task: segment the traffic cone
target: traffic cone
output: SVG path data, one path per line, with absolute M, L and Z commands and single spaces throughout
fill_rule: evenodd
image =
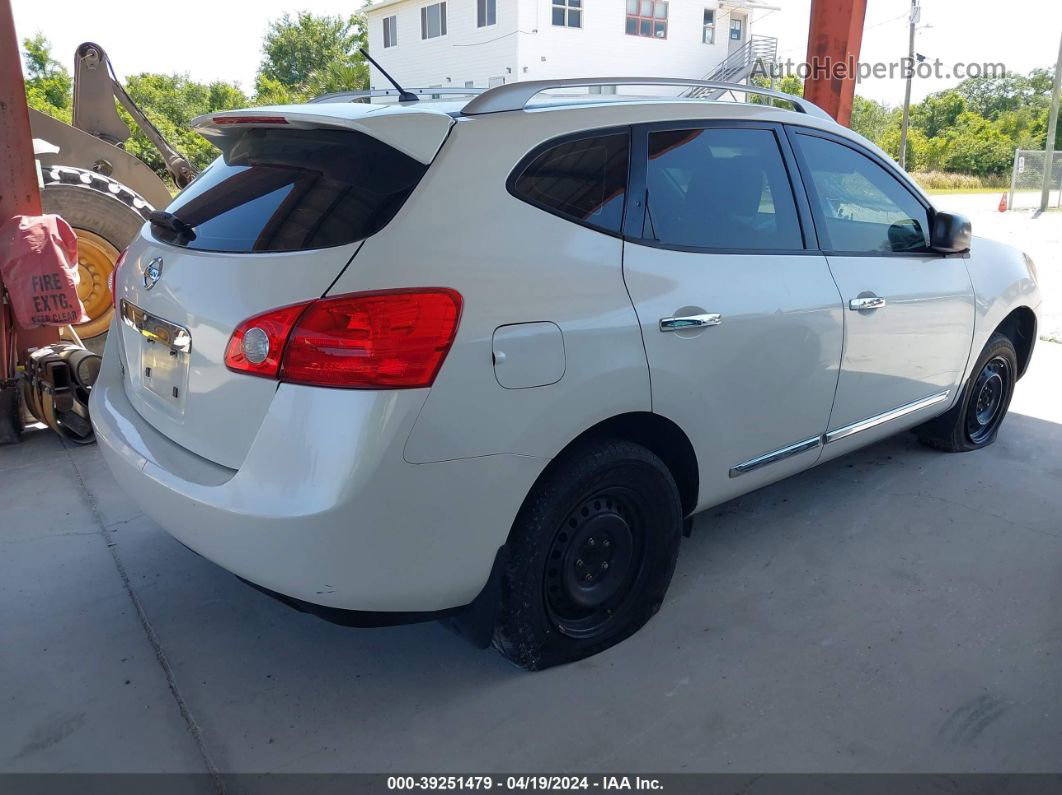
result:
M 1007 193 L 1004 192 L 1001 197 L 998 207 L 999 212 L 1003 213 L 1008 210 Z

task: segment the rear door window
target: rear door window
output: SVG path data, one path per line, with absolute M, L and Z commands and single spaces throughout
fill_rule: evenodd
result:
M 802 249 L 804 244 L 793 193 L 775 133 L 768 129 L 693 128 L 650 132 L 648 139 L 647 206 L 642 236 L 645 240 L 680 248 L 766 251 Z
M 628 177 L 629 137 L 627 131 L 569 140 L 549 146 L 538 153 L 534 153 L 517 168 L 510 180 L 510 190 L 517 197 L 549 212 L 603 231 L 618 234 L 621 229 Z
M 343 130 L 251 128 L 224 139 L 225 152 L 166 208 L 193 231 L 184 233 L 153 224 L 153 235 L 162 241 L 192 249 L 225 252 L 273 252 L 318 249 L 348 244 L 366 238 L 383 228 L 394 216 L 427 170 L 425 165 L 364 133 Z

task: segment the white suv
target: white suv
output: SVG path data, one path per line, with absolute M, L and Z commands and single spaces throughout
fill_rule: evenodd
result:
M 631 83 L 714 87 L 686 81 L 595 79 L 511 84 L 487 91 L 468 103 L 314 104 L 211 114 L 194 123 L 223 155 L 146 227 L 126 253 L 115 282 L 117 313 L 91 407 L 96 433 L 115 476 L 148 515 L 193 550 L 298 608 L 357 626 L 446 617 L 464 634 L 530 669 L 592 655 L 635 632 L 661 605 L 675 566 L 680 538 L 694 513 L 906 429 L 947 451 L 973 450 L 992 442 L 1033 349 L 1040 296 L 1034 266 L 1020 251 L 971 236 L 967 220 L 941 212 L 882 152 L 805 101 L 741 87 L 796 106 L 570 94 L 577 87 Z

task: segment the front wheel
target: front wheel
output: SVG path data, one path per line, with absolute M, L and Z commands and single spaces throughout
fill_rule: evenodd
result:
M 1009 407 L 1017 377 L 1017 355 L 1012 341 L 1003 334 L 995 333 L 989 340 L 977 362 L 958 402 L 950 411 L 918 429 L 919 439 L 929 446 L 949 452 L 966 452 L 986 447 L 994 441 Z
M 594 655 L 634 634 L 659 608 L 674 571 L 682 528 L 682 504 L 671 472 L 657 456 L 639 445 L 619 440 L 597 440 L 582 444 L 557 461 L 532 491 L 516 520 L 509 542 L 509 560 L 503 580 L 502 603 L 493 645 L 511 661 L 532 671 Z

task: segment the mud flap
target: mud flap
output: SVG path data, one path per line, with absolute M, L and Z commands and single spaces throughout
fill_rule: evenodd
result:
M 441 620 L 442 623 L 476 648 L 485 649 L 491 644 L 501 603 L 502 581 L 509 557 L 507 545 L 503 545 L 497 552 L 487 583 L 473 601 L 454 615 Z

